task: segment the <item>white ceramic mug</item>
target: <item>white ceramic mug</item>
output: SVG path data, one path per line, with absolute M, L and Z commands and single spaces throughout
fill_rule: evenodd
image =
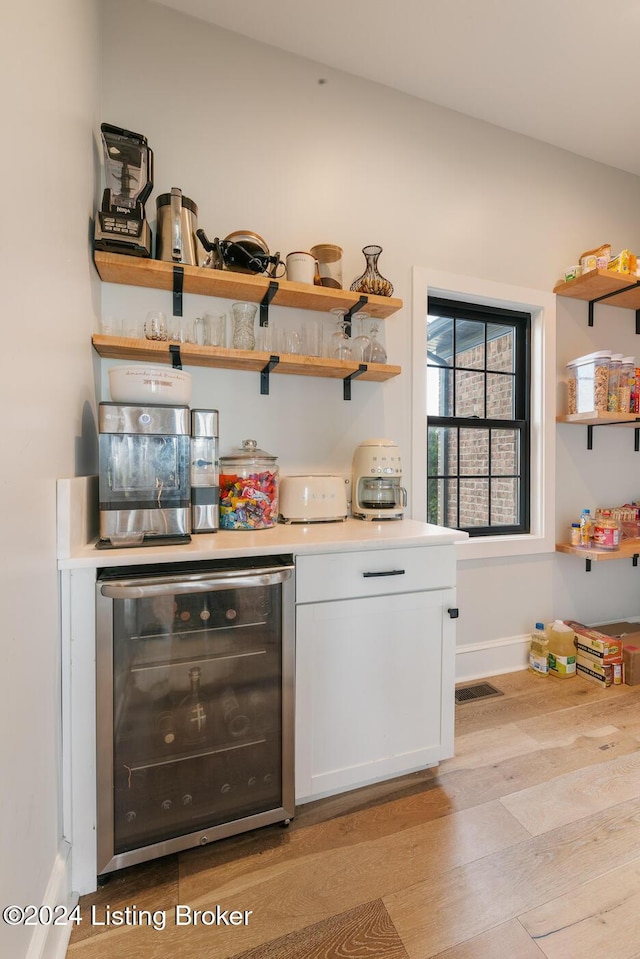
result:
M 296 251 L 288 254 L 286 258 L 286 263 L 287 279 L 293 281 L 313 285 L 316 272 L 317 260 L 308 252 Z

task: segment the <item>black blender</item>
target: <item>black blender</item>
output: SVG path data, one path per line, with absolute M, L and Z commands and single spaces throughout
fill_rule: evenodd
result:
M 95 218 L 94 249 L 143 257 L 151 257 L 151 232 L 145 216 L 144 205 L 153 188 L 153 154 L 144 136 L 110 124 L 102 123 L 101 130 L 104 154 L 105 179 L 106 187 L 103 194 L 102 205 Z

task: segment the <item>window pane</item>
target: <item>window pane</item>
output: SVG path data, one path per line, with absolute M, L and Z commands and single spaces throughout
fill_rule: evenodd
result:
M 460 479 L 460 502 L 459 511 L 460 527 L 489 526 L 489 482 L 485 479 Z
M 451 416 L 453 411 L 452 386 L 452 369 L 445 367 L 429 365 L 427 371 L 427 415 L 436 416 Z
M 484 405 L 484 386 L 485 378 L 483 373 L 455 370 L 456 391 L 455 404 L 455 415 L 461 417 L 470 417 L 474 416 L 484 418 L 485 414 Z
M 493 479 L 491 487 L 491 526 L 514 525 L 519 522 L 519 479 Z
M 487 418 L 500 419 L 514 419 L 514 379 L 512 375 L 487 373 L 487 409 L 486 414 Z
M 457 490 L 458 484 L 457 480 L 427 480 L 427 521 L 432 524 L 455 528 L 459 526 L 457 514 Z
M 512 475 L 518 473 L 519 461 L 519 435 L 517 431 L 511 430 L 491 430 L 491 472 L 492 476 L 503 475 Z
M 489 429 L 460 429 L 460 476 L 489 476 Z
M 436 316 L 429 316 L 427 320 L 427 337 L 428 359 L 430 362 L 432 357 L 436 357 L 439 363 L 447 365 L 452 365 L 453 353 L 453 320 L 449 318 Z
M 456 336 L 456 351 L 455 366 L 470 369 L 485 369 L 485 346 L 484 342 L 485 324 L 467 320 L 458 319 L 455 326 Z
M 499 324 L 487 324 L 487 370 L 515 373 L 515 330 Z
M 428 435 L 427 473 L 429 477 L 454 475 L 458 473 L 457 442 L 458 432 L 457 428 L 437 427 L 429 427 Z

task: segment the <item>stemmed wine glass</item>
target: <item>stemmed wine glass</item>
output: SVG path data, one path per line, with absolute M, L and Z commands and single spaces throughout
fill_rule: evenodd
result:
M 369 337 L 364 334 L 363 327 L 364 321 L 369 318 L 369 314 L 365 312 L 354 313 L 353 320 L 358 322 L 359 333 L 352 341 L 351 345 L 354 359 L 360 361 L 364 361 L 365 357 L 365 351 L 371 346 L 371 341 Z
M 385 349 L 377 338 L 379 326 L 376 322 L 370 327 L 370 344 L 364 352 L 363 358 L 365 362 L 382 364 L 387 362 L 387 354 Z
M 336 330 L 331 334 L 329 342 L 329 356 L 333 358 L 347 360 L 352 358 L 352 351 L 350 343 L 350 338 L 346 335 L 344 317 L 347 311 L 341 308 L 334 308 L 329 311 L 337 318 Z

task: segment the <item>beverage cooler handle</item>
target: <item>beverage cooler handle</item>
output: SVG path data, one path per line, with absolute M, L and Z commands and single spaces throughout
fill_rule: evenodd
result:
M 292 567 L 277 569 L 257 569 L 249 573 L 229 572 L 221 575 L 189 578 L 189 574 L 184 574 L 174 577 L 165 577 L 143 581 L 132 579 L 102 583 L 101 592 L 103 596 L 114 599 L 139 599 L 156 596 L 203 592 L 255 586 L 269 586 L 283 582 L 291 577 Z

